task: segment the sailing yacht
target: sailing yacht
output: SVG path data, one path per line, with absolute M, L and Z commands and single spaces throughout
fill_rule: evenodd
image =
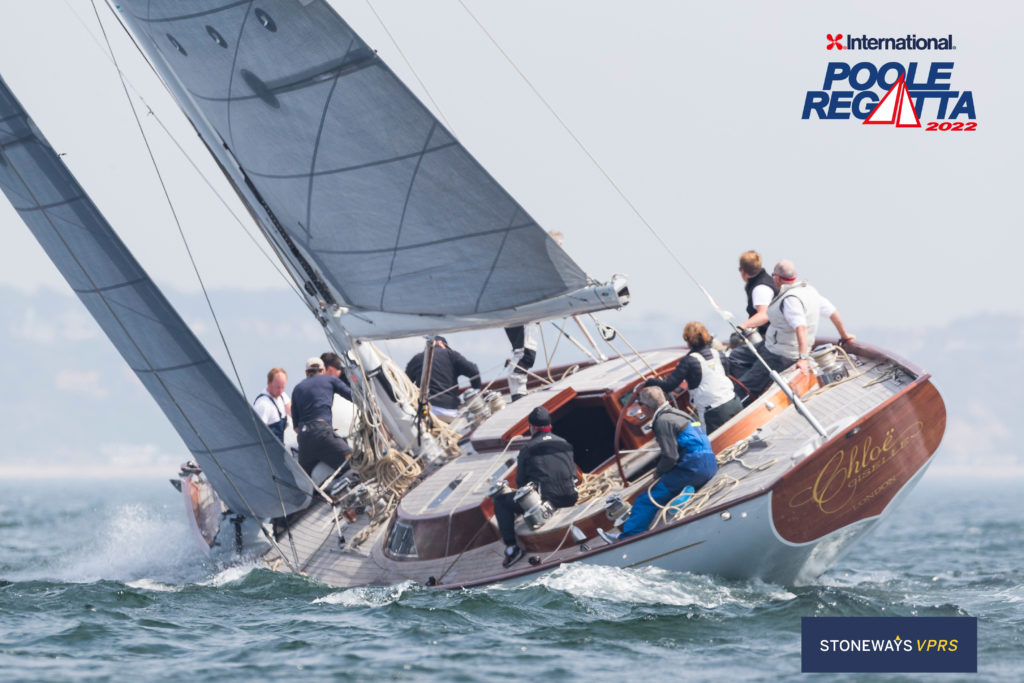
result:
M 721 466 L 717 475 L 690 499 L 665 506 L 649 531 L 619 542 L 598 532 L 615 526 L 654 482 L 650 417 L 632 398 L 646 377 L 671 371 L 683 350 L 634 351 L 548 371 L 544 384 L 534 379 L 527 397 L 506 406 L 497 381 L 494 396 L 468 396 L 454 429 L 423 414 L 423 396 L 372 343 L 376 340 L 515 325 L 624 307 L 631 296 L 621 275 L 602 282 L 590 277 L 477 161 L 334 10 L 321 0 L 259 4 L 204 0 L 161 4 L 130 0 L 117 3 L 117 13 L 221 167 L 342 360 L 360 412 L 352 437 L 360 483 L 336 473 L 306 475 L 174 310 L 59 158 L 4 82 L 0 79 L 0 188 L 181 436 L 193 462 L 180 481 L 198 534 L 208 546 L 258 550 L 267 566 L 340 586 L 379 585 L 411 580 L 445 588 L 524 580 L 572 561 L 622 567 L 649 566 L 787 583 L 812 581 L 887 516 L 924 473 L 945 431 L 945 408 L 926 372 L 892 354 L 860 342 L 845 349 L 825 342 L 816 353 L 820 376 L 791 373 L 710 436 Z M 490 494 L 515 478 L 515 453 L 524 441 L 529 411 L 541 405 L 551 413 L 554 431 L 573 444 L 580 478 L 580 503 L 567 509 L 531 508 L 516 530 L 529 560 L 505 569 Z

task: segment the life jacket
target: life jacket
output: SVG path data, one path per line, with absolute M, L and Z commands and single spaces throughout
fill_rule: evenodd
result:
M 779 290 L 775 283 L 773 278 L 763 268 L 754 276 L 749 278 L 745 284 L 745 288 L 747 299 L 747 304 L 746 311 L 749 317 L 754 315 L 757 311 L 753 304 L 752 297 L 753 290 L 758 286 L 763 285 L 770 287 L 774 295 L 778 294 Z M 769 322 L 757 328 L 763 337 L 768 330 Z
M 796 297 L 803 306 L 807 325 L 808 348 L 813 347 L 819 322 L 821 305 L 820 296 L 815 288 L 805 281 L 794 284 L 783 286 L 778 294 L 768 307 L 768 312 L 770 327 L 765 339 L 766 348 L 776 355 L 795 360 L 799 354 L 799 348 L 796 332 L 785 319 L 782 309 L 782 304 L 787 298 Z
M 267 424 L 268 427 L 283 443 L 285 430 L 287 425 L 287 416 L 282 411 L 276 399 L 266 392 L 262 392 L 254 400 L 253 405 L 262 397 L 267 397 L 274 406 L 280 418 L 278 421 Z
M 735 395 L 735 389 L 725 373 L 720 353 L 716 350 L 711 348 L 712 359 L 706 359 L 700 351 L 693 351 L 690 355 L 696 357 L 701 369 L 701 380 L 696 389 L 690 389 L 690 401 L 697 409 L 703 422 L 705 410 L 716 407 L 732 399 Z

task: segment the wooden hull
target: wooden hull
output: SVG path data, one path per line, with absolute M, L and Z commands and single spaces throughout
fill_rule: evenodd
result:
M 614 361 L 593 366 L 568 379 L 534 393 L 483 423 L 473 435 L 476 452 L 451 460 L 407 493 L 395 514 L 363 548 L 352 549 L 331 540 L 329 508 L 309 513 L 308 529 L 321 529 L 298 570 L 338 587 L 411 581 L 452 588 L 528 580 L 572 561 L 617 567 L 652 567 L 788 584 L 814 580 L 891 512 L 921 477 L 942 439 L 946 408 L 928 376 L 908 363 L 864 344 L 855 348 L 858 370 L 848 382 L 818 389 L 807 377 L 790 377 L 829 433 L 827 440 L 819 437 L 778 392 L 769 392 L 711 436 L 717 453 L 732 445 L 748 445 L 749 450 L 725 463 L 705 489 L 714 491 L 700 505 L 637 536 L 608 545 L 596 532 L 610 527 L 601 496 L 560 511 L 540 530 L 517 526 L 518 541 L 531 557 L 507 570 L 501 568 L 502 549 L 486 490 L 495 479 L 513 477 L 506 465 L 518 447 L 508 442 L 521 432 L 523 417 L 537 404 L 550 408 L 557 432 L 560 419 L 575 430 L 574 409 L 599 420 L 603 410 L 613 417 L 628 406 L 623 397 L 638 384 L 635 372 L 614 370 Z M 653 459 L 656 449 L 645 426 L 639 422 L 622 427 L 624 445 L 641 444 L 632 457 Z M 644 495 L 649 479 L 633 478 L 628 486 L 616 485 L 626 499 Z M 671 367 L 678 356 L 655 351 L 644 356 L 654 367 Z M 606 433 L 607 428 L 596 425 L 577 441 L 590 448 L 593 433 Z M 397 552 L 393 541 L 403 534 L 414 542 Z M 616 471 L 610 460 L 594 468 L 594 474 Z M 569 535 L 573 526 L 587 540 L 580 545 Z M 274 567 L 286 565 L 276 557 Z
M 784 541 L 796 544 L 810 542 L 863 519 L 880 515 L 889 503 L 925 465 L 937 449 L 945 428 L 945 412 L 942 400 L 930 381 L 923 380 L 879 407 L 865 419 L 844 430 L 809 458 L 792 469 L 772 490 L 772 515 L 775 530 Z

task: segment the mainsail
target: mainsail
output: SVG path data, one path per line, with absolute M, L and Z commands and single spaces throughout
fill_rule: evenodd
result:
M 236 513 L 261 517 L 278 517 L 308 505 L 312 488 L 307 478 L 213 359 L 123 244 L 0 78 L 0 187 L 59 270 L 162 409 L 225 503 Z
M 170 3 L 129 0 L 116 3 L 122 16 L 266 232 L 320 300 L 349 312 L 343 325 L 354 337 L 375 338 L 432 330 L 463 329 L 622 306 L 614 286 L 595 284 L 430 112 L 332 8 L 321 0 L 296 0 L 261 3 L 232 0 L 193 0 Z

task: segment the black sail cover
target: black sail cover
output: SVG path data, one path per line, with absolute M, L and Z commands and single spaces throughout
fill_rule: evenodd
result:
M 237 513 L 259 517 L 276 517 L 308 506 L 312 487 L 292 458 L 264 424 L 123 244 L 12 94 L 5 82 L 0 78 L 0 187 L 77 295 L 160 406 L 224 502 Z
M 171 2 L 127 0 L 115 4 L 153 63 L 250 205 L 266 203 L 290 238 L 342 299 L 339 303 L 386 328 L 388 316 L 376 313 L 444 316 L 437 328 L 456 328 L 466 319 L 576 292 L 591 284 L 585 273 L 453 137 L 354 31 L 323 0 L 178 0 Z M 388 330 L 379 328 L 375 336 L 387 336 Z

